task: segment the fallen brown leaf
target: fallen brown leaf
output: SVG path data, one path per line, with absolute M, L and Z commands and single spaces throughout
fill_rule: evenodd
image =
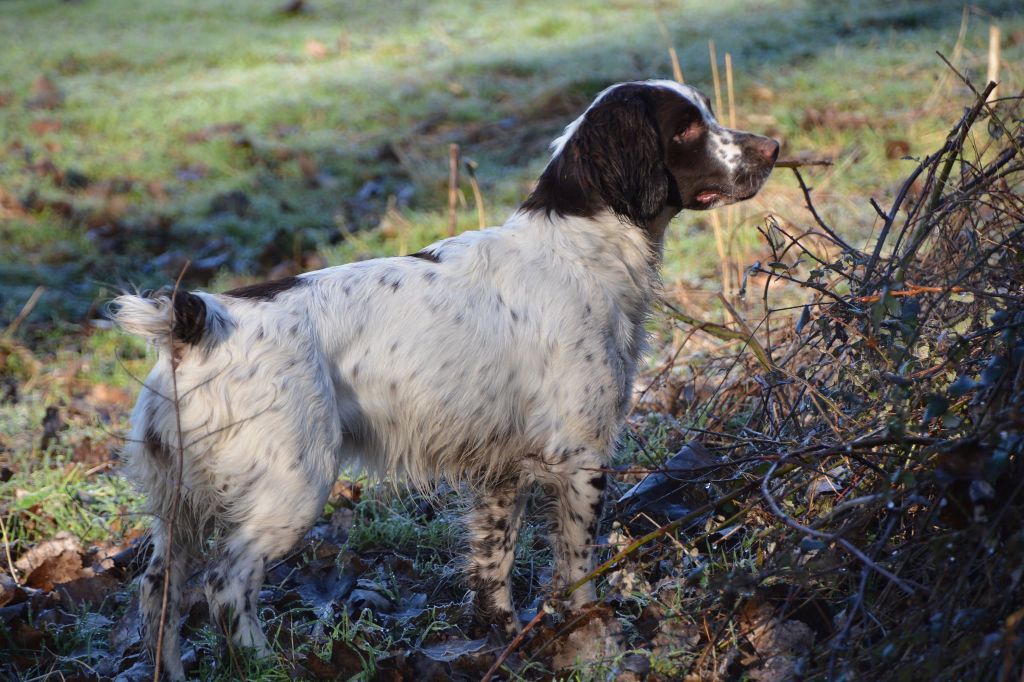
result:
M 891 160 L 900 159 L 910 154 L 911 147 L 909 142 L 905 140 L 895 140 L 889 139 L 885 141 L 885 152 L 886 158 Z
M 17 570 L 24 574 L 30 573 L 40 566 L 48 559 L 58 556 L 66 551 L 70 551 L 80 554 L 82 550 L 81 544 L 76 537 L 66 531 L 60 531 L 54 538 L 41 542 L 21 555 L 14 564 Z
M 27 575 L 25 579 L 25 585 L 46 591 L 52 591 L 57 584 L 66 583 L 79 578 L 83 567 L 81 556 L 77 551 L 67 550 L 58 555 L 47 558 Z
M 30 123 L 29 128 L 36 136 L 42 136 L 47 134 L 59 132 L 62 128 L 62 122 L 59 120 L 51 118 L 46 118 L 42 119 L 38 119 Z
M 31 109 L 56 109 L 63 103 L 63 95 L 53 81 L 45 75 L 41 75 L 35 79 L 31 87 L 29 98 L 26 101 L 26 106 Z

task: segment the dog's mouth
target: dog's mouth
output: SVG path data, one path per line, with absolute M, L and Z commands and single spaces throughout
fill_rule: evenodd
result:
M 727 204 L 735 203 L 749 199 L 757 194 L 758 188 L 741 193 L 728 192 L 718 188 L 710 188 L 698 192 L 694 197 L 694 201 L 702 208 L 710 208 Z
M 715 189 L 707 189 L 697 193 L 695 196 L 695 201 L 704 206 L 709 206 L 726 196 L 722 191 Z

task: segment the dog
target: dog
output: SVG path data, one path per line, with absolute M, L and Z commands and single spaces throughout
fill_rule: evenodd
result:
M 552 144 L 552 156 L 531 194 L 503 225 L 442 240 L 412 255 L 357 262 L 215 294 L 182 291 L 155 297 L 117 297 L 114 318 L 121 329 L 149 340 L 160 350 L 131 416 L 131 434 L 123 451 L 127 470 L 148 497 L 153 553 L 141 581 L 141 609 L 146 645 L 156 651 L 164 590 L 167 594 L 161 665 L 168 679 L 183 679 L 179 642 L 180 596 L 188 568 L 210 537 L 217 536 L 217 550 L 203 577 L 212 618 L 237 645 L 272 655 L 256 614 L 256 601 L 266 566 L 296 545 L 320 513 L 342 467 L 427 487 L 441 480 L 470 492 L 468 580 L 479 620 L 510 636 L 519 628 L 509 589 L 514 548 L 528 488 L 539 483 L 546 503 L 557 585 L 573 585 L 591 571 L 594 541 L 602 511 L 607 467 L 630 402 L 637 362 L 645 348 L 645 321 L 657 293 L 664 233 L 671 219 L 683 209 L 706 210 L 756 195 L 773 168 L 780 146 L 769 138 L 725 128 L 717 122 L 705 95 L 673 81 L 651 80 L 609 86 Z M 576 610 L 597 598 L 589 582 L 572 593 L 568 607 Z

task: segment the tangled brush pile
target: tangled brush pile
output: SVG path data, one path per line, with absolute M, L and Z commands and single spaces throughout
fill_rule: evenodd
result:
M 651 532 L 613 558 L 605 570 L 636 568 L 655 589 L 655 617 L 698 613 L 688 655 L 681 653 L 678 670 L 711 677 L 731 677 L 745 670 L 756 679 L 816 678 L 841 679 L 1018 679 L 1024 662 L 1024 468 L 1024 232 L 1024 127 L 1021 97 L 989 100 L 993 84 L 979 93 L 939 150 L 920 161 L 887 210 L 872 201 L 883 222 L 873 247 L 864 252 L 847 245 L 814 209 L 811 194 L 795 168 L 816 226 L 797 236 L 771 221 L 763 231 L 773 259 L 748 269 L 749 296 L 763 296 L 765 316 L 753 329 L 725 302 L 736 324 L 730 328 L 704 323 L 668 306 L 684 329 L 698 328 L 746 344 L 736 355 L 714 359 L 702 368 L 715 390 L 686 392 L 684 373 L 662 372 L 659 387 L 679 431 L 720 457 L 709 461 L 678 460 L 672 478 L 689 486 L 710 485 L 712 502 Z M 771 307 L 771 286 L 781 280 L 797 283 L 813 292 L 795 325 L 777 326 L 784 313 Z M 661 573 L 657 566 L 678 565 L 689 548 L 741 557 L 727 571 L 707 576 L 710 562 L 687 572 Z M 681 536 L 685 544 L 649 543 L 685 526 L 704 532 Z M 821 240 L 829 241 L 838 258 L 822 258 Z

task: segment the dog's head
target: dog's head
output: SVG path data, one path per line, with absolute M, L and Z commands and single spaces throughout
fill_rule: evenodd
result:
M 554 153 L 535 190 L 522 208 L 563 215 L 590 216 L 609 210 L 641 228 L 683 209 L 704 210 L 754 197 L 769 175 L 778 156 L 779 144 L 770 138 L 725 128 L 716 121 L 707 98 L 694 88 L 671 81 L 654 80 L 618 84 L 603 91 L 580 118 L 570 124 L 552 146 Z

